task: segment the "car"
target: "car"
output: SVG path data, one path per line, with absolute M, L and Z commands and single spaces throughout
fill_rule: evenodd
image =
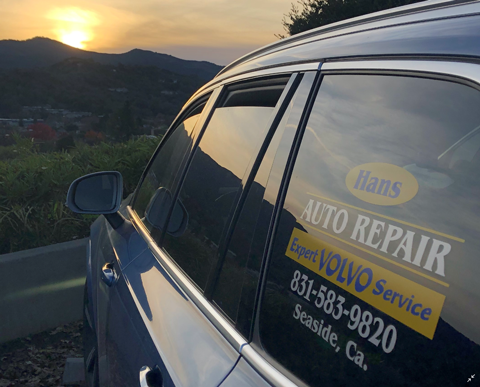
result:
M 67 204 L 76 213 L 103 215 L 92 224 L 88 250 L 84 310 L 85 375 L 89 386 L 242 387 L 265 386 L 445 386 L 472 385 L 480 379 L 480 135 L 480 3 L 476 1 L 430 1 L 351 19 L 284 39 L 251 53 L 230 64 L 190 98 L 160 143 L 133 194 L 123 200 L 121 174 L 112 170 L 80 177 L 69 188 Z

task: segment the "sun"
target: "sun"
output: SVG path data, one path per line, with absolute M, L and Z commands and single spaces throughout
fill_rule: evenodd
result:
M 83 49 L 85 46 L 84 42 L 89 40 L 89 38 L 85 32 L 76 30 L 78 31 L 76 31 L 66 32 L 62 34 L 60 38 L 61 42 L 76 48 Z
M 77 48 L 84 48 L 85 46 L 84 42 L 89 40 L 87 35 L 85 32 L 81 31 L 70 31 L 72 32 L 67 32 L 63 33 L 60 37 L 60 41 L 63 43 L 67 44 L 70 46 Z
M 76 48 L 84 49 L 87 44 L 95 37 L 94 28 L 99 25 L 101 21 L 98 15 L 94 12 L 87 10 L 74 7 L 69 7 L 65 8 L 54 8 L 47 12 L 46 17 L 52 21 L 53 31 L 61 42 Z

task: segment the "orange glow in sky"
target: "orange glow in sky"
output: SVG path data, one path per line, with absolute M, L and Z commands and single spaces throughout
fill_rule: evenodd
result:
M 68 32 L 61 35 L 60 37 L 60 41 L 64 43 L 73 47 L 82 49 L 86 47 L 85 46 L 84 42 L 88 40 L 87 34 L 81 31 L 71 31 L 73 32 Z
M 237 2 L 226 0 L 138 0 L 72 0 L 68 2 L 60 0 L 16 0 L 2 3 L 2 23 L 0 23 L 0 39 L 26 40 L 38 36 L 50 38 L 81 49 L 106 53 L 123 53 L 136 48 L 169 54 L 183 59 L 204 60 L 224 65 L 254 49 L 277 40 L 274 34 L 283 33 L 282 20 L 284 14 L 288 13 L 294 0 L 244 0 Z
M 47 13 L 47 17 L 52 21 L 54 28 L 53 30 L 57 40 L 76 48 L 84 49 L 88 47 L 88 43 L 94 38 L 94 34 L 93 30 L 95 26 L 99 25 L 100 21 L 98 17 L 94 12 L 72 7 L 73 8 L 54 8 Z

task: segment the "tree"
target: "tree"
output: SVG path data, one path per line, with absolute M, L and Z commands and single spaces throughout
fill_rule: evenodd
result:
M 72 135 L 65 135 L 57 140 L 55 145 L 55 149 L 58 151 L 69 151 L 74 148 L 75 148 L 75 143 L 74 139 Z
M 133 103 L 130 101 L 125 101 L 122 108 L 121 108 L 111 115 L 108 125 L 109 129 L 109 133 L 122 140 L 129 139 L 133 135 L 137 134 L 137 127 L 135 117 L 133 111 Z
M 127 138 L 131 136 L 132 134 L 136 134 L 136 124 L 134 116 L 132 102 L 130 101 L 126 101 L 123 106 L 119 113 L 120 121 L 120 132 Z
M 347 19 L 391 8 L 416 3 L 424 0 L 299 0 L 296 5 L 292 3 L 292 7 L 289 13 L 285 15 L 282 21 L 283 26 L 287 34 L 291 36 L 311 29 Z M 282 39 L 285 35 L 277 35 Z
M 85 133 L 84 139 L 87 143 L 92 144 L 99 143 L 97 142 L 105 141 L 105 136 L 103 133 L 94 131 L 92 130 L 90 130 Z
M 79 129 L 78 125 L 77 125 L 73 123 L 69 123 L 71 124 L 67 124 L 64 129 L 68 132 L 75 132 L 79 130 Z
M 48 141 L 54 139 L 56 136 L 56 132 L 49 125 L 42 123 L 35 123 L 28 126 L 28 133 L 30 137 L 40 141 Z

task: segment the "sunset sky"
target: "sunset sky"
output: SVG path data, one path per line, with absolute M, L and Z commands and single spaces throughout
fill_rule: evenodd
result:
M 70 2 L 50 0 L 0 0 L 2 19 L 0 26 L 0 39 L 24 40 L 37 36 L 42 36 L 57 40 L 86 50 L 110 53 L 119 53 L 138 48 L 169 54 L 186 59 L 205 60 L 224 65 L 254 49 L 277 40 L 274 34 L 284 33 L 281 22 L 284 15 L 290 10 L 293 0 L 245 0 L 241 1 L 223 0 L 79 0 Z

